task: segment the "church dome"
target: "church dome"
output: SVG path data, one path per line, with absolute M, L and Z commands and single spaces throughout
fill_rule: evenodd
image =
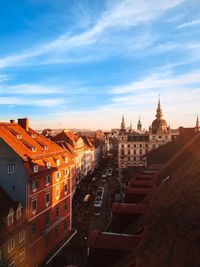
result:
M 169 132 L 169 128 L 167 126 L 167 122 L 161 117 L 163 117 L 161 108 L 160 103 L 160 97 L 158 101 L 158 106 L 156 115 L 156 119 L 152 122 L 152 126 L 151 130 L 153 134 L 157 134 L 158 133 L 162 134 L 167 133 Z
M 152 132 L 153 134 L 160 133 L 168 133 L 168 131 L 167 122 L 163 119 L 157 120 L 159 119 L 155 119 L 152 123 Z

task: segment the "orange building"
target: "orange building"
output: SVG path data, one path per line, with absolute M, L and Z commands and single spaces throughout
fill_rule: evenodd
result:
M 61 146 L 66 148 L 71 154 L 75 161 L 75 171 L 73 177 L 73 189 L 73 193 L 75 190 L 76 184 L 79 183 L 82 178 L 94 169 L 94 146 L 89 139 L 89 138 L 85 137 L 84 139 L 76 134 L 66 130 L 65 130 L 60 133 L 52 138 L 51 140 L 55 142 Z
M 73 160 L 67 151 L 38 133 L 29 127 L 29 121 L 26 117 L 25 119 L 18 119 L 18 124 L 13 121 L 9 123 L 0 123 L 0 158 L 2 159 L 0 163 L 0 185 L 9 196 L 15 201 L 20 201 L 25 208 L 28 221 L 28 257 L 27 266 L 36 266 L 40 263 L 53 251 L 69 237 L 71 233 L 72 224 L 71 217 L 71 182 L 70 169 L 73 164 Z

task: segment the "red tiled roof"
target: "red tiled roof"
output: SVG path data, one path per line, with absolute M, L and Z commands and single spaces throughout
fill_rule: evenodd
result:
M 47 139 L 30 128 L 29 128 L 28 132 L 19 125 L 20 124 L 14 123 L 0 123 L 0 138 L 1 138 L 24 160 L 42 158 L 46 156 L 50 156 L 58 154 L 64 154 L 65 150 L 59 147 L 58 145 L 51 141 Z

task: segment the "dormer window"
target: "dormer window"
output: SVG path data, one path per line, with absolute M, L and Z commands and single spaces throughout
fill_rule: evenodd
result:
M 7 219 L 7 224 L 9 227 L 12 223 L 13 225 L 14 219 L 14 212 L 12 208 L 11 208 L 8 214 Z
M 16 214 L 16 218 L 17 220 L 21 218 L 22 216 L 22 207 L 21 203 L 19 203 Z
M 32 183 L 32 191 L 35 192 L 39 187 L 39 181 L 38 180 L 34 180 Z
M 68 157 L 65 157 L 65 163 L 68 163 Z
M 46 144 L 44 147 L 45 150 L 48 150 L 48 146 Z
M 36 138 L 36 135 L 35 134 L 31 134 L 32 139 L 33 138 Z
M 36 152 L 36 147 L 31 147 L 32 152 Z
M 49 170 L 51 167 L 51 162 L 47 162 L 46 165 L 46 166 Z
M 21 139 L 22 137 L 22 135 L 20 134 L 18 134 L 16 135 L 17 139 Z
M 33 168 L 33 172 L 36 173 L 40 170 L 39 169 L 38 165 L 34 165 Z
M 57 159 L 56 161 L 56 165 L 59 166 L 60 166 L 60 159 Z

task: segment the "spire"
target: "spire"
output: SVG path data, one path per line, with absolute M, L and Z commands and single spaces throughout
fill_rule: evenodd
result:
M 196 123 L 196 127 L 195 128 L 196 132 L 199 132 L 200 130 L 200 128 L 198 115 L 197 113 Z
M 140 119 L 140 115 L 139 117 L 137 127 L 137 131 L 142 131 L 142 125 Z
M 157 120 L 160 120 L 161 119 L 163 115 L 162 116 L 162 111 L 160 101 L 160 94 L 158 97 L 158 104 L 156 116 Z
M 130 122 L 130 125 L 129 132 L 132 132 L 132 122 Z
M 123 113 L 121 125 L 121 130 L 125 130 L 125 122 L 124 115 Z

